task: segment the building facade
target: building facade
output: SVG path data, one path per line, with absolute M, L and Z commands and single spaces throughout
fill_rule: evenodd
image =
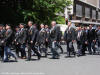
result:
M 68 17 L 72 22 L 76 24 L 76 25 L 81 23 L 82 24 L 88 25 L 91 24 L 96 25 L 100 25 L 100 0 L 72 0 L 73 4 L 72 7 L 71 5 L 72 10 L 68 10 L 68 13 L 67 13 L 69 17 Z

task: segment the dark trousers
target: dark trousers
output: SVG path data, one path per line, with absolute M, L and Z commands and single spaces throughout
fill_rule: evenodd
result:
M 63 53 L 63 49 L 60 44 L 61 43 L 57 42 L 57 47 L 60 48 L 61 52 L 62 53 Z
M 98 41 L 98 47 L 100 47 L 100 41 Z
M 52 42 L 51 46 L 52 44 L 51 48 L 52 56 L 53 54 L 52 58 L 58 58 L 59 57 L 59 53 L 57 51 L 57 42 Z
M 75 57 L 75 52 L 74 48 L 73 43 L 72 41 L 67 41 L 67 56 L 70 57 L 71 56 L 71 52 Z
M 42 55 L 38 52 L 37 47 L 36 49 L 34 44 L 28 44 L 28 60 L 31 60 L 31 50 L 35 51 L 33 52 L 38 56 L 38 60 L 41 56 Z
M 77 43 L 78 55 L 81 56 L 82 54 L 82 43 L 79 41 L 77 41 Z
M 48 50 L 49 44 L 47 41 L 45 44 L 47 50 Z
M 89 54 L 92 54 L 92 50 L 93 48 L 93 53 L 95 53 L 95 43 L 90 41 L 89 43 L 88 41 L 88 48 Z
M 100 53 L 100 41 L 98 41 L 98 50 Z
M 85 41 L 82 45 L 82 55 L 85 55 L 85 51 L 87 51 L 87 44 L 85 44 Z
M 26 53 L 25 49 L 26 45 L 24 44 L 20 44 L 20 48 L 21 54 L 22 59 L 24 57 L 26 57 Z
M 15 45 L 16 50 L 16 54 L 19 58 L 19 52 L 21 52 L 20 45 L 18 44 L 19 45 Z
M 45 57 L 47 57 L 47 51 L 46 44 L 44 43 L 40 43 L 39 45 L 39 49 L 41 53 L 45 53 Z
M 4 54 L 4 47 L 2 46 L 0 46 L 0 56 L 3 60 Z

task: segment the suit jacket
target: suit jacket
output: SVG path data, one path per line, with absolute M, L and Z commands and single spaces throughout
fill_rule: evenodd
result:
M 18 43 L 23 44 L 27 43 L 26 42 L 27 35 L 26 34 L 26 30 L 23 28 L 19 30 L 19 33 L 17 37 L 18 41 Z
M 19 43 L 19 35 L 20 31 L 19 30 L 15 32 L 14 43 L 15 44 Z M 16 43 L 15 41 L 16 39 Z
M 80 42 L 82 44 L 86 42 L 87 40 L 87 35 L 85 30 L 81 30 L 81 32 L 80 36 L 78 38 L 78 34 L 80 31 L 77 31 L 76 34 L 77 34 L 76 38 L 77 42 Z
M 7 31 L 6 29 L 4 41 L 7 46 L 11 45 L 13 40 L 13 31 L 10 29 L 8 29 Z
M 64 40 L 67 41 L 71 41 L 76 39 L 76 35 L 75 37 L 76 34 L 75 29 L 71 27 L 70 28 L 69 30 L 68 27 L 65 31 L 64 36 Z
M 29 44 L 32 40 L 33 41 L 34 45 L 37 39 L 38 34 L 38 30 L 33 26 L 31 26 L 28 31 L 28 42 Z
M 58 30 L 57 41 L 60 41 L 62 36 L 62 32 L 60 31 L 60 27 L 58 25 L 57 30 Z
M 1 41 L 3 41 L 5 37 L 5 32 L 7 32 L 3 29 L 0 31 L 0 46 L 3 46 L 3 43 Z
M 36 41 L 40 44 L 43 43 L 41 44 L 45 44 L 47 36 L 46 38 L 46 30 L 45 29 L 41 29 L 39 32 L 38 39 L 37 37 L 38 41 Z
M 98 30 L 97 33 L 97 39 L 100 43 L 100 30 Z
M 56 26 L 52 28 L 51 27 L 50 34 L 50 41 L 57 41 L 58 31 L 57 27 Z
M 46 30 L 46 39 L 49 39 L 50 35 L 50 30 L 48 28 L 44 30 Z
M 57 38 L 58 41 L 61 41 L 62 33 L 62 31 L 59 31 Z
M 96 33 L 95 29 L 91 29 L 93 30 L 88 30 L 87 34 L 87 38 L 88 42 L 93 42 L 91 41 L 96 40 Z

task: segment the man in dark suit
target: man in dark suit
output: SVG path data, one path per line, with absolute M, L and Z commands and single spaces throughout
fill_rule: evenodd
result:
M 8 56 L 11 56 L 15 58 L 15 61 L 17 61 L 17 56 L 11 51 L 11 47 L 13 39 L 13 32 L 10 25 L 8 24 L 7 23 L 6 28 L 5 37 L 2 42 L 5 43 L 4 52 L 4 61 L 3 59 L 4 62 L 8 61 Z
M 28 60 L 31 60 L 31 50 L 33 50 L 36 55 L 37 53 L 38 59 L 39 61 L 41 56 L 40 54 L 36 48 L 35 47 L 36 42 L 38 34 L 38 31 L 34 25 L 33 27 L 33 23 L 34 22 L 30 21 L 28 23 L 29 28 L 28 33 L 28 41 L 27 39 L 28 43 Z
M 71 55 L 71 53 L 75 55 L 74 47 L 73 46 L 73 42 L 75 42 L 76 36 L 75 37 L 76 34 L 75 29 L 71 27 L 71 22 L 68 22 L 68 27 L 65 31 L 64 36 L 64 40 L 66 41 L 67 45 L 67 56 L 70 57 Z
M 24 23 L 20 23 L 19 25 L 20 29 L 18 33 L 19 33 L 17 39 L 18 37 L 18 44 L 20 45 L 21 57 L 22 59 L 26 59 L 26 50 L 25 52 L 26 44 L 26 39 L 27 37 L 25 27 L 24 29 L 25 24 Z
M 45 53 L 45 57 L 47 57 L 47 53 L 46 44 L 47 39 L 46 35 L 46 31 L 43 24 L 41 24 L 40 27 L 42 29 L 40 29 L 37 41 L 38 42 L 41 54 L 44 53 Z
M 62 32 L 60 31 L 60 27 L 59 26 L 57 27 L 58 29 L 57 41 L 57 45 L 59 49 L 60 47 L 61 53 L 63 53 L 63 49 L 60 44 L 62 36 Z
M 49 43 L 49 42 L 50 30 L 48 26 L 49 25 L 45 25 L 46 37 L 46 48 L 48 52 L 48 48 L 50 44 Z
M 18 41 L 19 41 L 19 34 L 20 30 L 19 26 L 16 26 L 15 31 L 16 29 L 15 33 L 14 42 L 13 42 L 15 46 L 17 56 L 19 57 L 20 47 L 20 45 Z
M 56 22 L 54 21 L 53 20 L 51 24 L 52 26 L 52 27 L 50 31 L 50 39 L 51 45 L 51 49 L 53 56 L 52 57 L 53 59 L 58 58 L 59 58 L 59 55 L 57 51 L 57 39 L 58 31 L 56 26 Z
M 79 56 L 83 55 L 82 54 L 82 42 L 83 32 L 81 27 L 78 27 L 77 30 L 76 34 L 77 33 L 76 39 L 77 43 L 78 55 Z
M 88 46 L 88 48 L 89 54 L 93 54 L 91 53 L 95 54 L 95 49 L 96 37 L 96 33 L 95 29 L 92 29 L 92 25 L 89 25 L 89 29 L 87 33 Z M 91 50 L 92 48 L 93 50 L 94 51 Z
M 82 31 L 83 31 L 82 44 L 82 55 L 85 55 L 85 51 L 87 51 L 88 40 L 87 39 L 87 28 L 85 27 L 84 26 Z
M 99 52 L 100 50 L 100 24 L 98 27 L 97 33 L 97 37 L 98 47 Z
M 77 33 L 76 40 L 77 42 L 78 54 L 77 56 L 81 56 L 85 55 L 86 46 L 87 42 L 87 36 L 85 30 L 80 27 L 78 27 L 78 29 L 76 33 Z
M 3 28 L 3 24 L 0 24 L 0 56 L 2 59 L 3 61 L 4 51 L 4 43 L 2 42 L 5 36 L 5 30 Z

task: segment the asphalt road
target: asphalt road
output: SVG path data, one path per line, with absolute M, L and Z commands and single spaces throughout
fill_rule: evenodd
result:
M 18 62 L 10 62 L 4 63 L 0 62 L 0 75 L 99 75 L 100 73 L 100 55 L 88 55 L 81 57 L 69 58 L 65 58 L 66 54 L 61 54 L 60 59 L 49 59 L 50 56 L 47 57 L 49 58 L 43 58 L 40 60 L 36 60 L 28 61 L 20 59 L 19 58 Z M 64 51 L 66 52 L 66 48 L 67 47 L 63 46 Z M 37 58 L 33 56 L 33 59 Z

